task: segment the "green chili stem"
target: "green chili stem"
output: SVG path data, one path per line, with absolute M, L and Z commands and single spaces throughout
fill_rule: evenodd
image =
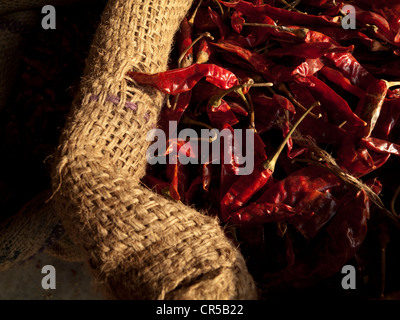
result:
M 239 94 L 241 93 L 237 92 L 242 89 L 244 87 L 266 87 L 273 86 L 273 83 L 267 82 L 269 83 L 256 83 L 251 79 L 246 82 L 242 84 L 234 86 L 229 89 L 218 95 L 216 95 L 210 98 L 209 104 L 210 104 L 215 107 L 217 107 L 221 104 L 221 100 L 228 94 L 232 92 L 236 92 Z
M 250 109 L 249 114 L 250 112 L 250 129 L 253 129 L 256 133 L 255 124 L 255 117 L 254 106 L 251 97 L 251 95 L 249 94 L 246 95 L 248 103 Z
M 278 90 L 279 90 L 286 94 L 290 100 L 294 105 L 298 107 L 304 111 L 307 111 L 307 108 L 303 106 L 300 102 L 298 102 L 292 94 L 282 82 L 280 85 L 279 83 Z M 317 115 L 313 113 L 310 113 L 310 117 L 311 116 L 316 119 L 318 119 L 322 117 L 321 113 Z
M 268 169 L 272 171 L 273 172 L 275 168 L 277 160 L 278 159 L 286 144 L 289 139 L 298 126 L 311 111 L 314 107 L 320 105 L 320 103 L 316 102 L 300 117 L 292 127 L 287 135 L 278 148 L 273 154 L 270 159 L 265 161 L 263 164 L 264 169 Z

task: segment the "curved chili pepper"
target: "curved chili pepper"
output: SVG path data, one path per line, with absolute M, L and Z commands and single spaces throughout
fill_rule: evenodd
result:
M 149 85 L 156 88 L 164 93 L 174 95 L 191 90 L 202 78 L 218 87 L 226 90 L 234 86 L 239 84 L 238 80 L 233 73 L 215 64 L 194 64 L 184 68 L 176 69 L 154 74 L 149 74 L 137 72 L 128 72 L 127 75 L 133 79 L 137 83 L 141 85 Z
M 309 70 L 315 70 L 311 68 L 304 68 L 304 63 L 299 66 L 295 67 L 288 67 L 281 65 L 276 64 L 269 59 L 263 55 L 253 51 L 244 48 L 230 41 L 224 41 L 220 41 L 217 43 L 213 43 L 213 45 L 224 50 L 234 53 L 248 62 L 253 66 L 254 70 L 262 74 L 264 78 L 268 81 L 272 81 L 275 83 L 286 81 L 292 79 L 294 75 L 298 74 L 301 76 L 309 76 Z
M 224 126 L 224 124 L 229 124 L 231 127 L 239 122 L 239 120 L 235 115 L 226 101 L 222 99 L 221 104 L 217 107 L 215 107 L 209 104 L 207 108 L 207 113 L 212 126 L 219 129 L 220 131 Z
M 245 21 L 245 19 L 243 17 L 243 13 L 240 12 L 235 10 L 232 14 L 231 19 L 230 18 L 232 28 L 234 31 L 240 34 L 243 28 L 243 24 Z
M 214 50 L 213 49 L 209 44 L 209 40 L 205 38 L 204 38 L 202 39 L 201 39 L 196 51 L 196 63 L 204 63 L 208 62 Z
M 379 119 L 376 124 L 372 133 L 373 136 L 384 140 L 388 139 L 390 133 L 396 124 L 397 124 L 400 117 L 400 98 L 390 100 L 392 99 L 385 99 L 382 108 Z
M 163 117 L 160 118 L 159 123 L 160 127 L 166 132 L 167 132 L 170 120 L 171 121 L 176 121 L 179 123 L 185 111 L 188 107 L 190 103 L 192 94 L 192 91 L 188 91 L 183 93 L 178 96 L 176 96 L 178 100 L 176 102 L 175 108 L 167 108 L 163 112 Z
M 380 80 L 375 82 L 371 83 L 366 92 L 365 96 L 361 98 L 355 112 L 362 119 L 366 122 L 366 126 L 361 130 L 364 137 L 369 137 L 375 126 L 378 120 L 383 103 L 387 93 L 388 88 L 388 84 L 385 80 Z
M 347 29 L 331 27 L 317 27 L 318 32 L 333 40 L 337 42 L 344 42 L 356 39 L 360 41 L 364 45 L 372 51 L 386 50 L 387 48 L 378 41 L 371 38 L 366 35 L 358 30 L 354 29 Z
M 312 25 L 333 26 L 339 26 L 339 19 L 336 17 L 332 17 L 320 15 L 320 16 L 311 15 L 290 11 L 280 8 L 274 7 L 270 5 L 266 4 L 260 5 L 255 5 L 249 2 L 240 0 L 236 2 L 227 2 L 219 0 L 218 1 L 227 7 L 233 8 L 247 16 L 253 16 L 266 15 L 275 20 L 277 20 L 282 24 L 294 24 L 312 26 Z
M 335 212 L 336 204 L 335 200 L 327 190 L 341 185 L 341 181 L 335 176 L 325 169 L 318 167 L 311 166 L 299 170 L 291 174 L 284 179 L 274 183 L 268 188 L 260 198 L 246 206 L 231 213 L 229 220 L 232 223 L 243 225 L 249 225 L 285 221 L 290 223 L 297 227 L 299 231 L 309 238 L 313 238 L 332 216 Z
M 350 81 L 350 80 L 343 76 L 343 75 L 340 71 L 324 66 L 324 67 L 320 69 L 320 74 L 324 76 L 330 81 L 334 83 L 346 91 L 351 93 L 359 98 L 361 98 L 365 96 L 365 91 L 356 86 L 352 85 Z
M 376 138 L 370 137 L 366 137 L 361 139 L 362 143 L 369 149 L 376 152 L 381 153 L 388 154 L 392 154 L 400 156 L 400 145 Z
M 185 17 L 182 21 L 180 26 L 180 30 L 178 40 L 178 41 L 179 52 L 181 56 L 191 45 L 192 43 L 192 29 L 188 22 L 187 18 Z M 193 62 L 193 48 L 190 48 L 182 59 L 181 66 L 179 67 L 185 67 L 191 65 Z
M 332 52 L 324 55 L 323 61 L 326 66 L 330 64 L 340 70 L 344 76 L 350 80 L 352 84 L 364 90 L 367 89 L 371 82 L 375 82 L 377 79 L 366 70 L 354 57 L 351 53 L 344 53 Z
M 268 160 L 264 150 L 265 146 L 260 137 L 255 133 L 254 148 L 254 169 L 251 174 L 242 176 L 238 179 L 232 185 L 223 196 L 221 203 L 221 215 L 223 220 L 226 221 L 233 219 L 232 213 L 235 217 L 239 217 L 235 212 L 250 200 L 254 195 L 258 191 L 266 184 L 274 172 L 276 163 L 281 152 L 294 131 L 300 123 L 315 106 L 312 106 L 298 119 L 272 156 Z M 246 189 L 242 187 L 246 185 Z
M 386 153 L 370 151 L 365 147 L 360 144 L 360 138 L 353 132 L 345 136 L 340 147 L 338 148 L 337 153 L 337 163 L 349 173 L 356 177 L 361 177 L 375 170 L 380 167 L 389 159 L 390 155 L 389 153 Z
M 220 39 L 224 39 L 227 32 L 228 32 L 228 28 L 227 27 L 222 20 L 221 16 L 209 7 L 208 6 L 208 11 L 211 19 L 218 28 L 220 35 Z
M 269 51 L 267 56 L 288 56 L 286 55 L 300 57 L 306 59 L 315 59 L 319 58 L 327 53 L 332 52 L 351 52 L 354 50 L 354 46 L 344 47 L 338 46 L 330 42 L 313 42 L 309 43 L 305 43 L 297 44 Z
M 374 26 L 373 31 L 375 36 L 380 39 L 384 41 L 389 43 L 396 44 L 395 37 L 393 33 L 387 20 L 382 16 L 372 11 L 367 11 L 363 10 L 357 6 L 353 5 L 354 9 L 355 7 L 357 23 L 361 24 L 363 27 Z
M 257 133 L 255 133 L 254 142 L 254 171 L 249 175 L 240 176 L 228 189 L 227 192 L 223 193 L 223 197 L 221 201 L 221 217 L 225 222 L 229 217 L 229 213 L 244 205 L 254 194 L 257 191 L 266 184 L 272 173 L 270 170 L 262 169 L 262 164 L 267 158 L 264 148 L 266 148 L 262 140 Z
M 309 86 L 308 89 L 315 98 L 320 102 L 322 107 L 328 115 L 328 116 L 333 123 L 338 125 L 342 123 L 343 121 L 347 121 L 347 124 L 353 126 L 365 126 L 366 123 L 355 114 L 353 112 L 346 101 L 340 96 L 332 89 L 326 84 L 315 76 L 309 76 L 308 79 L 312 85 Z

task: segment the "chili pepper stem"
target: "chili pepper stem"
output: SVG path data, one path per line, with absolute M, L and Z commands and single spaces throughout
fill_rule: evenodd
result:
M 295 8 L 295 6 L 292 6 L 294 5 L 288 3 L 287 1 L 283 0 L 278 0 L 287 7 L 284 8 L 289 8 L 289 9 L 294 11 L 298 13 L 307 14 L 306 12 L 303 12 Z M 296 5 L 300 2 L 299 0 Z
M 390 81 L 392 82 L 386 81 L 387 83 L 388 88 L 395 86 L 400 86 L 400 81 Z
M 224 11 L 219 1 L 217 0 L 213 0 L 217 5 L 218 6 L 221 13 L 222 18 L 224 15 Z
M 298 126 L 311 111 L 315 106 L 319 106 L 321 104 L 318 102 L 316 102 L 300 117 L 292 127 L 287 135 L 278 148 L 273 154 L 270 159 L 264 162 L 263 165 L 264 169 L 267 169 L 273 172 L 275 168 L 277 160 L 278 159 L 286 144 L 289 139 Z
M 210 131 L 214 129 L 214 128 L 207 124 L 206 123 L 195 120 L 186 115 L 184 115 L 182 119 L 182 123 L 185 124 L 189 124 L 201 126 L 206 128 L 210 130 Z M 217 134 L 213 135 L 215 136 L 209 138 L 209 141 L 210 143 L 216 140 L 217 136 Z M 198 140 L 202 140 L 201 138 Z
M 398 196 L 400 192 L 400 186 L 398 186 L 395 192 L 390 204 L 392 213 L 394 214 L 392 215 L 398 216 L 398 214 L 396 212 L 395 207 L 395 203 Z
M 267 27 L 275 29 L 281 31 L 292 33 L 301 38 L 305 38 L 307 34 L 309 31 L 309 29 L 305 28 L 296 29 L 290 28 L 283 26 L 275 25 L 260 23 L 245 23 L 247 22 L 243 23 L 243 26 L 248 26 L 263 27 Z
M 303 111 L 307 111 L 307 108 L 302 105 L 301 103 L 296 100 L 292 94 L 283 83 L 280 83 L 278 86 L 278 90 L 279 90 L 286 94 L 291 102 L 296 106 L 303 110 Z M 316 119 L 318 119 L 322 117 L 321 113 L 317 115 L 313 113 L 310 113 L 310 117 L 311 116 Z
M 207 37 L 211 39 L 212 40 L 214 40 L 214 38 L 209 32 L 205 32 L 201 34 L 194 40 L 193 40 L 191 44 L 183 51 L 178 60 L 178 68 L 181 68 L 182 61 L 185 56 L 190 49 L 200 40 L 204 37 Z
M 252 101 L 251 96 L 252 95 L 248 94 L 246 96 L 248 102 L 250 113 L 250 129 L 253 129 L 256 133 L 255 122 L 255 117 L 254 106 Z
M 214 107 L 218 107 L 221 103 L 221 100 L 227 95 L 232 92 L 236 92 L 239 94 L 243 87 L 268 87 L 273 86 L 273 83 L 268 82 L 266 83 L 254 83 L 254 80 L 250 79 L 249 80 L 242 84 L 234 86 L 231 88 L 218 95 L 216 95 L 210 98 L 209 104 Z
M 191 17 L 188 21 L 189 25 L 193 26 L 195 17 L 203 1 L 204 0 L 200 0 L 195 9 L 193 12 L 192 16 Z

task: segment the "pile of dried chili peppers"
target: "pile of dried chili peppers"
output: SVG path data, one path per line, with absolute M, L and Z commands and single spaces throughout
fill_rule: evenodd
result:
M 399 260 L 396 250 L 400 244 L 400 225 L 397 213 L 400 176 L 398 172 L 400 149 L 399 115 L 400 111 L 400 62 L 400 4 L 390 1 L 297 0 L 289 3 L 284 0 L 262 0 L 240 1 L 197 0 L 181 24 L 168 71 L 152 75 L 134 72 L 128 74 L 135 83 L 156 87 L 168 96 L 157 126 L 168 132 L 168 121 L 177 121 L 178 129 L 191 128 L 198 132 L 205 128 L 222 130 L 249 129 L 254 130 L 254 169 L 251 174 L 237 175 L 240 165 L 234 156 L 227 160 L 221 144 L 221 161 L 217 164 L 212 157 L 201 163 L 173 163 L 150 165 L 143 183 L 169 198 L 182 202 L 219 217 L 229 237 L 238 244 L 259 287 L 264 298 L 302 294 L 392 299 L 400 291 Z M 357 277 L 355 290 L 345 290 L 341 285 L 341 268 L 347 264 L 354 266 Z M 185 152 L 190 140 L 168 140 L 166 152 Z M 348 4 L 355 10 L 355 29 L 345 28 L 342 24 Z M 246 150 L 246 145 L 230 147 Z

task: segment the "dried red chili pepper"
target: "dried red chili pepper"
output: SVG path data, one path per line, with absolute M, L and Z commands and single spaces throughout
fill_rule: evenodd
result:
M 221 216 L 224 221 L 232 220 L 232 213 L 233 213 L 249 201 L 252 196 L 266 184 L 273 173 L 279 156 L 290 137 L 300 123 L 315 106 L 311 106 L 295 123 L 278 148 L 268 160 L 264 148 L 264 144 L 257 134 L 255 135 L 254 146 L 255 153 L 254 164 L 254 171 L 249 175 L 240 176 L 240 178 L 235 181 L 225 194 L 224 192 L 221 202 Z M 239 216 L 235 214 L 235 218 Z
M 179 67 L 185 67 L 190 66 L 193 62 L 193 48 L 188 48 L 191 46 L 192 42 L 192 29 L 188 22 L 186 16 L 182 21 L 180 27 L 179 37 L 178 41 L 179 51 L 180 55 L 184 54 L 186 50 L 187 50 L 186 54 L 182 57 L 181 58 L 181 63 Z
M 208 62 L 214 50 L 213 49 L 210 45 L 208 40 L 206 38 L 202 38 L 204 39 L 201 39 L 198 47 L 196 51 L 196 63 L 204 63 Z
M 376 152 L 380 153 L 389 154 L 400 155 L 400 145 L 383 140 L 376 138 L 370 137 L 366 137 L 361 140 L 364 145 L 369 149 Z
M 220 35 L 220 39 L 224 39 L 227 32 L 228 32 L 228 28 L 227 27 L 222 20 L 221 16 L 209 7 L 208 6 L 208 11 L 211 19 L 218 28 Z
M 207 113 L 211 124 L 214 127 L 219 129 L 220 131 L 224 126 L 224 124 L 228 124 L 232 126 L 238 123 L 239 121 L 231 109 L 228 103 L 224 100 L 222 100 L 220 105 L 216 107 L 212 106 L 213 105 L 208 105 L 207 109 Z
M 400 117 L 400 99 L 385 99 L 380 115 L 374 129 L 373 130 L 372 135 L 377 138 L 383 139 L 384 140 L 388 139 L 390 133 L 396 124 L 397 124 Z
M 215 64 L 195 64 L 184 68 L 176 69 L 154 74 L 149 74 L 137 72 L 128 72 L 127 75 L 133 79 L 137 83 L 141 85 L 150 85 L 167 94 L 175 95 L 181 93 L 191 90 L 204 76 L 207 81 L 222 89 L 228 89 L 235 85 L 239 85 L 238 80 L 233 73 Z
M 231 25 L 234 31 L 235 31 L 240 34 L 243 28 L 243 24 L 245 21 L 244 17 L 243 19 L 243 14 L 240 12 L 235 10 L 232 14 L 231 19 Z
M 354 57 L 351 53 L 339 53 L 333 52 L 325 55 L 323 60 L 324 64 L 329 66 L 329 62 L 333 66 L 340 70 L 344 76 L 350 80 L 352 84 L 364 90 L 366 90 L 372 81 L 373 83 L 377 79 L 369 73 Z
M 343 74 L 339 71 L 325 66 L 320 70 L 320 74 L 326 77 L 326 79 L 334 83 L 346 91 L 351 93 L 359 98 L 361 98 L 365 96 L 365 91 L 356 86 L 352 85 L 349 79 L 343 76 Z
M 327 53 L 332 52 L 351 52 L 354 50 L 354 46 L 344 47 L 338 46 L 332 43 L 328 42 L 312 42 L 310 43 L 302 43 L 280 48 L 273 50 L 269 51 L 267 55 L 268 57 L 273 56 L 294 56 L 306 59 L 315 59 L 319 58 Z
M 395 36 L 391 30 L 390 26 L 387 20 L 383 17 L 375 12 L 363 10 L 357 6 L 353 6 L 356 12 L 356 16 L 357 22 L 361 24 L 364 27 L 373 26 L 372 31 L 376 37 L 384 41 L 389 43 L 396 44 L 396 42 L 394 38 Z
M 338 17 L 332 17 L 320 15 L 320 16 L 311 15 L 290 11 L 280 8 L 274 7 L 268 4 L 259 5 L 255 5 L 249 2 L 240 0 L 236 2 L 227 2 L 219 0 L 218 1 L 227 7 L 233 8 L 247 16 L 256 16 L 265 15 L 275 20 L 277 20 L 282 24 L 292 24 L 312 26 L 314 25 L 321 26 L 339 26 L 339 21 Z
M 329 223 L 325 232 L 325 236 L 321 242 L 317 244 L 315 248 L 302 258 L 297 260 L 294 264 L 274 274 L 269 274 L 265 275 L 264 280 L 269 286 L 275 286 L 283 283 L 290 284 L 295 287 L 301 287 L 313 284 L 317 281 L 332 276 L 337 273 L 348 260 L 353 257 L 360 247 L 366 236 L 368 228 L 367 223 L 370 213 L 369 204 L 369 200 L 364 191 L 359 191 L 356 195 L 349 193 L 340 201 L 338 211 Z
M 369 137 L 374 128 L 379 117 L 382 106 L 387 93 L 388 87 L 387 81 L 379 80 L 371 83 L 366 92 L 366 95 L 361 98 L 359 103 L 355 111 L 358 116 L 366 122 L 366 126 L 361 129 L 363 137 Z
M 311 76 L 307 79 L 312 85 L 308 86 L 308 89 L 315 98 L 320 102 L 322 107 L 327 114 L 332 123 L 338 125 L 346 121 L 348 125 L 355 126 L 365 126 L 366 123 L 362 120 L 352 111 L 347 102 L 326 84 L 315 76 Z

